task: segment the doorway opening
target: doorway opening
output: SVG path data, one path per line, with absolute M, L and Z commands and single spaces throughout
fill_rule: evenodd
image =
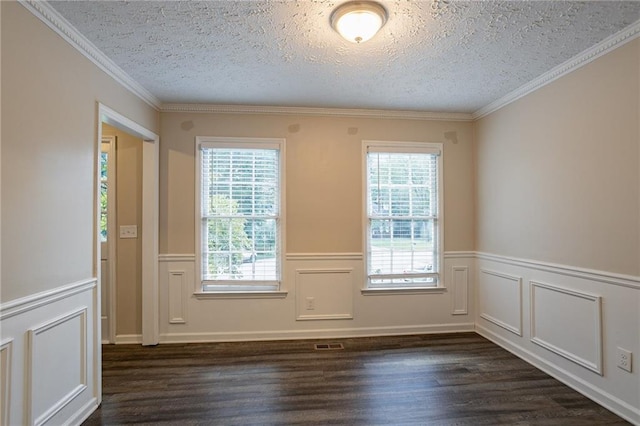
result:
M 159 158 L 159 136 L 103 104 L 98 104 L 98 143 L 97 152 L 102 153 L 103 124 L 107 124 L 138 138 L 142 139 L 141 204 L 140 235 L 135 235 L 141 240 L 141 263 L 142 305 L 142 345 L 156 345 L 159 340 L 158 274 L 158 210 Z M 101 266 L 102 262 L 101 249 L 102 240 L 100 225 L 96 232 L 96 277 L 102 278 Z M 115 341 L 115 324 L 109 328 L 109 341 L 113 335 Z M 96 194 L 100 194 L 101 179 L 99 177 L 96 183 Z M 107 309 L 115 320 L 114 303 Z M 99 216 L 96 223 L 100 224 L 102 209 L 98 206 Z M 100 170 L 101 154 L 97 156 L 98 170 Z M 103 292 L 101 284 L 99 295 Z M 102 307 L 102 301 L 97 305 Z

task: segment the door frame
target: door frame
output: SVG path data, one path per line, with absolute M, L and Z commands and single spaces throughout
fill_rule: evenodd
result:
M 159 341 L 159 295 L 158 276 L 159 190 L 159 136 L 151 131 L 103 104 L 98 102 L 98 125 L 97 146 L 99 151 L 102 138 L 102 124 L 105 123 L 120 129 L 143 140 L 142 155 L 142 218 L 141 229 L 142 251 L 142 345 L 156 345 Z M 97 241 L 96 254 L 97 274 L 99 286 L 98 298 L 101 292 L 100 273 L 100 268 L 99 226 L 99 221 L 95 233 Z M 99 195 L 99 178 L 96 187 Z M 102 306 L 98 299 L 98 307 Z

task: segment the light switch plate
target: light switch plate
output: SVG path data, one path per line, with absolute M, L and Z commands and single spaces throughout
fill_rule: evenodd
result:
M 124 225 L 119 227 L 119 236 L 121 239 L 126 238 L 137 238 L 137 225 Z

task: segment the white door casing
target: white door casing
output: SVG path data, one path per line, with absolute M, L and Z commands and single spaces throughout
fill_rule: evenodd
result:
M 102 137 L 102 123 L 109 124 L 143 140 L 142 161 L 142 221 L 141 225 L 142 253 L 142 345 L 156 345 L 159 341 L 159 305 L 158 282 L 158 243 L 159 221 L 158 217 L 159 199 L 159 136 L 151 131 L 104 105 L 99 103 L 98 106 L 99 124 L 98 134 L 100 142 Z M 101 263 L 99 258 L 100 246 L 97 247 L 96 263 L 99 269 Z M 101 276 L 98 270 L 96 276 Z

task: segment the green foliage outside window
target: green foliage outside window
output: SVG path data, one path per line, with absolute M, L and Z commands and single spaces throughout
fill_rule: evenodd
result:
M 212 254 L 208 259 L 208 270 L 212 273 L 237 273 L 237 265 L 241 264 L 243 260 L 243 252 L 250 248 L 251 242 L 245 231 L 245 225 L 246 219 L 242 218 L 210 218 L 206 220 L 207 224 L 207 251 Z M 238 202 L 221 195 L 215 195 L 209 198 L 210 203 L 209 210 L 213 216 L 222 215 L 237 215 L 238 211 Z

